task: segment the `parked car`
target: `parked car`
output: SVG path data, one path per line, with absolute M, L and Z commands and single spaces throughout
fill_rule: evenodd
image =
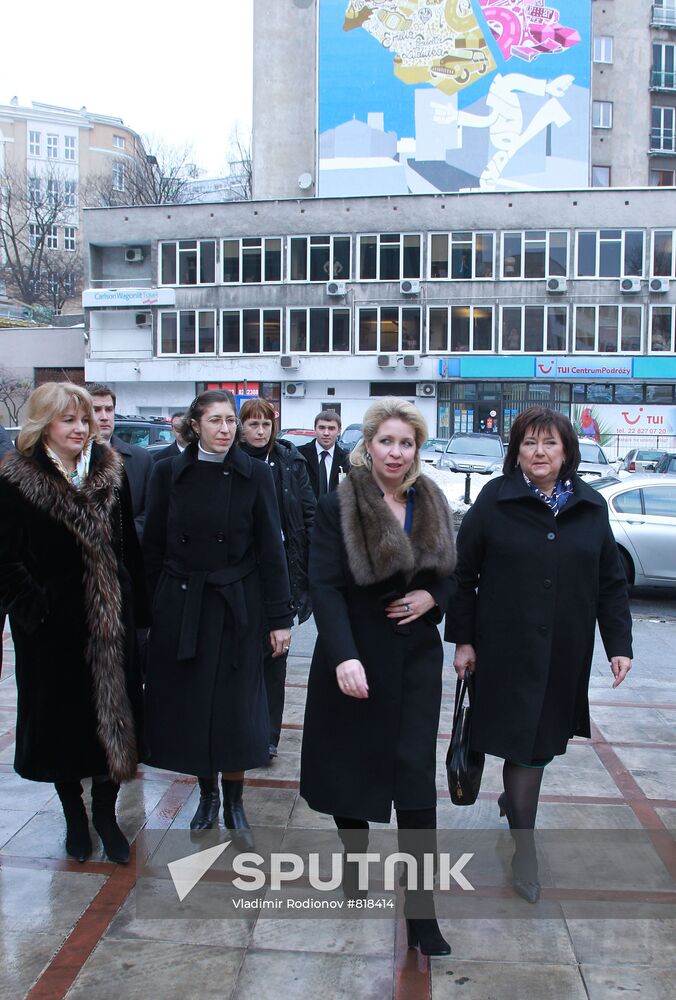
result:
M 605 477 L 588 483 L 605 498 L 608 504 L 611 527 L 618 546 L 629 585 L 676 586 L 676 473 L 658 477 L 650 473 L 637 473 L 621 480 Z
M 640 448 L 632 448 L 624 457 L 619 466 L 619 471 L 634 473 L 636 472 L 651 471 L 650 468 L 661 460 L 666 453 L 660 450 Z
M 339 446 L 347 452 L 351 452 L 361 439 L 363 434 L 363 423 L 353 423 L 348 425 L 343 430 L 337 442 Z
M 579 445 L 581 457 L 581 461 L 577 471 L 580 476 L 585 479 L 589 479 L 607 477 L 617 477 L 614 468 L 610 463 L 602 447 L 594 441 L 584 440 L 579 440 Z
M 654 466 L 654 472 L 659 474 L 672 473 L 676 473 L 676 452 L 666 452 L 662 457 Z
M 443 453 L 448 442 L 448 439 L 434 438 L 429 438 L 420 450 L 420 458 L 424 463 L 436 465 L 439 460 L 440 454 Z
M 315 433 L 313 429 L 293 428 L 287 428 L 280 431 L 276 436 L 285 440 L 298 447 L 302 446 L 315 438 Z
M 145 448 L 155 444 L 170 444 L 174 440 L 171 430 L 171 426 L 168 418 L 159 417 L 155 418 L 148 418 L 116 415 L 114 434 L 126 443 L 136 445 Z
M 447 443 L 445 449 L 440 456 L 437 467 L 441 469 L 447 469 L 453 472 L 491 475 L 501 470 L 504 460 L 505 450 L 501 438 L 496 434 L 489 434 L 465 432 L 461 432 L 453 435 Z

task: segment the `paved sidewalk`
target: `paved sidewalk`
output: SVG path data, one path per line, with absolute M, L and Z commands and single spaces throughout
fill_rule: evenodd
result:
M 671 1000 L 676 994 L 676 928 L 673 885 L 676 809 L 676 621 L 635 620 L 635 666 L 626 684 L 612 692 L 609 669 L 598 641 L 591 682 L 593 739 L 576 741 L 545 772 L 537 827 L 548 830 L 652 831 L 644 892 L 617 894 L 615 919 L 586 919 L 570 905 L 586 897 L 584 889 L 568 894 L 551 918 L 536 920 L 524 901 L 524 919 L 502 918 L 501 911 L 514 894 L 506 881 L 487 891 L 490 913 L 482 919 L 442 921 L 442 929 L 454 948 L 451 958 L 428 960 L 406 950 L 403 921 L 386 919 L 140 919 L 135 908 L 136 865 L 118 866 L 105 861 L 94 833 L 95 853 L 83 866 L 66 858 L 61 810 L 52 786 L 20 780 L 12 770 L 16 694 L 10 636 L 5 632 L 5 658 L 0 693 L 0 1000 L 138 1000 L 315 1000 L 427 1000 L 585 1000 Z M 246 805 L 251 824 L 301 831 L 330 829 L 331 821 L 310 811 L 297 795 L 305 688 L 315 630 L 310 622 L 295 632 L 287 681 L 287 702 L 279 758 L 271 767 L 247 774 Z M 137 780 L 124 787 L 120 801 L 121 826 L 134 837 L 141 830 L 186 829 L 197 802 L 195 780 L 143 767 Z M 448 668 L 438 751 L 441 826 L 479 830 L 505 828 L 494 803 L 500 788 L 500 761 L 488 758 L 479 800 L 472 808 L 453 808 L 445 790 L 443 767 L 452 709 L 451 647 L 446 647 Z M 642 902 L 657 901 L 666 917 L 640 916 Z

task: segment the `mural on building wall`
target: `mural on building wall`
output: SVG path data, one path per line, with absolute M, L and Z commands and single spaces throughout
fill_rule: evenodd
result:
M 536 190 L 587 186 L 589 166 L 590 0 L 555 0 L 551 6 L 516 0 L 319 0 L 319 195 L 324 196 L 418 193 L 466 190 Z

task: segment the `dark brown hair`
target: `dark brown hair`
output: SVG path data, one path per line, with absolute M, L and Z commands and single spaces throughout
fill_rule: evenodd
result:
M 514 471 L 518 466 L 519 449 L 528 432 L 548 431 L 554 428 L 559 432 L 564 448 L 564 460 L 560 473 L 560 478 L 565 480 L 577 470 L 581 459 L 577 434 L 570 420 L 563 414 L 548 408 L 535 406 L 524 410 L 517 416 L 512 425 L 508 447 L 503 466 L 503 473 L 506 475 Z
M 104 384 L 93 384 L 87 383 L 85 387 L 91 397 L 101 397 L 109 395 L 112 399 L 114 407 L 116 405 L 116 394 L 110 387 Z
M 194 443 L 198 441 L 198 435 L 192 427 L 191 421 L 199 422 L 209 406 L 215 403 L 228 402 L 236 414 L 236 404 L 234 396 L 229 390 L 207 390 L 198 395 L 192 402 L 186 411 L 179 431 L 181 438 L 188 443 Z
M 274 406 L 268 401 L 259 397 L 246 400 L 240 408 L 239 417 L 242 423 L 251 419 L 259 419 L 270 420 L 272 423 L 272 430 L 270 439 L 267 446 L 269 453 L 275 444 L 276 434 L 276 415 Z
M 335 410 L 329 409 L 325 409 L 318 414 L 315 418 L 314 425 L 315 429 L 320 420 L 327 422 L 335 422 L 341 430 L 342 424 L 340 415 Z

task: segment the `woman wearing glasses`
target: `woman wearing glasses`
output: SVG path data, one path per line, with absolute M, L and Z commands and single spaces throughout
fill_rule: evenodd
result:
M 267 764 L 269 724 L 263 676 L 263 652 L 260 641 L 261 623 L 267 619 L 273 656 L 288 652 L 292 613 L 286 562 L 273 480 L 269 468 L 232 446 L 237 432 L 234 398 L 228 391 L 212 390 L 201 393 L 188 408 L 181 434 L 190 443 L 178 457 L 156 464 L 150 486 L 143 542 L 153 608 L 146 687 L 147 735 L 147 762 L 154 766 L 198 776 L 201 798 L 190 828 L 209 829 L 217 819 L 219 804 L 218 773 L 222 780 L 224 819 L 238 847 L 250 850 L 254 842 L 242 803 L 244 770 Z

